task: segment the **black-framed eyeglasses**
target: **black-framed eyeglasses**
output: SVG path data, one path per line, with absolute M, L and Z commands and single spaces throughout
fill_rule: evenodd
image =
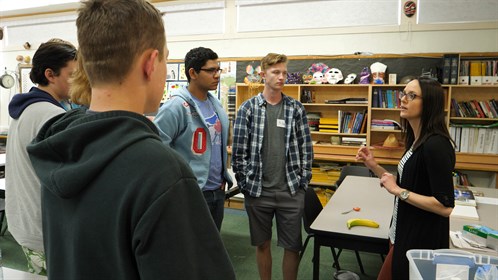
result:
M 201 68 L 200 70 L 204 71 L 212 75 L 219 74 L 223 71 L 222 70 L 221 68 Z
M 413 92 L 407 92 L 403 91 L 399 93 L 399 99 L 401 99 L 406 96 L 408 101 L 412 101 L 413 100 L 417 97 L 422 98 L 422 96 L 418 95 Z

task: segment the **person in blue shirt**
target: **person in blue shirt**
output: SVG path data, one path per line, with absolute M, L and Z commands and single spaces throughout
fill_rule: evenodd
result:
M 271 253 L 272 219 L 276 217 L 278 245 L 284 248 L 283 264 L 282 268 L 284 279 L 296 279 L 299 262 L 299 252 L 302 248 L 301 222 L 304 206 L 304 193 L 310 180 L 313 155 L 311 138 L 305 110 L 300 102 L 282 93 L 287 75 L 287 57 L 282 54 L 270 53 L 261 60 L 261 74 L 264 81 L 264 91 L 243 103 L 238 110 L 234 125 L 232 153 L 232 166 L 239 186 L 245 198 L 245 206 L 249 219 L 251 242 L 256 248 L 256 255 L 260 279 L 271 279 L 272 262 Z
M 218 61 L 218 55 L 209 48 L 198 47 L 191 50 L 185 56 L 185 71 L 188 81 L 188 86 L 182 87 L 171 94 L 170 99 L 161 106 L 154 121 L 158 128 L 162 142 L 177 151 L 187 162 L 193 170 L 217 228 L 220 231 L 224 214 L 225 187 L 228 183 L 228 188 L 232 186 L 232 179 L 227 170 L 227 145 L 229 124 L 227 115 L 218 99 L 208 91 L 217 89 L 219 83 L 221 71 Z

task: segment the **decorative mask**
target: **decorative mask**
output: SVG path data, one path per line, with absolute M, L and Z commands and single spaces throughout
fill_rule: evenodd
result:
M 374 62 L 370 67 L 372 75 L 372 83 L 377 84 L 384 84 L 384 78 L 387 67 L 388 66 L 384 64 L 379 62 Z
M 324 77 L 323 73 L 319 72 L 315 72 L 314 74 L 313 72 L 313 80 L 315 84 L 322 84 L 322 81 Z
M 353 73 L 352 73 L 348 75 L 347 76 L 344 82 L 346 84 L 354 84 L 354 82 L 357 76 L 357 74 Z
M 248 75 L 244 78 L 244 82 L 247 84 L 254 83 L 258 83 L 261 81 L 261 77 L 259 74 L 261 71 L 261 67 L 259 66 L 257 66 L 255 70 L 252 65 L 248 64 L 246 68 L 246 72 Z
M 287 84 L 300 84 L 304 81 L 303 80 L 302 76 L 300 72 L 295 72 L 293 73 L 288 73 L 287 76 Z
M 313 80 L 313 76 L 310 74 L 304 74 L 303 73 L 302 78 L 304 84 L 308 84 Z
M 336 68 L 331 68 L 330 71 L 329 69 L 325 75 L 328 82 L 328 83 L 332 84 L 336 84 L 343 80 L 343 76 L 342 71 Z

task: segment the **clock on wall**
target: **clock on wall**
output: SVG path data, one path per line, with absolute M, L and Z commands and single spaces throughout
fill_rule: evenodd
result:
M 12 88 L 15 84 L 15 79 L 12 75 L 5 72 L 6 73 L 1 76 L 0 77 L 0 86 L 1 86 L 6 89 L 8 89 Z

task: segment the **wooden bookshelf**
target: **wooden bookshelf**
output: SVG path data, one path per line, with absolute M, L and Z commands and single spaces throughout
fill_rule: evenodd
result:
M 349 163 L 356 162 L 355 156 L 359 146 L 333 145 L 329 143 L 331 136 L 350 137 L 360 137 L 366 139 L 367 145 L 371 146 L 375 156 L 380 164 L 397 165 L 403 153 L 403 149 L 386 149 L 378 147 L 391 132 L 401 141 L 401 131 L 371 129 L 371 118 L 400 120 L 399 115 L 400 110 L 395 108 L 372 108 L 372 97 L 374 89 L 403 89 L 405 85 L 337 85 L 323 84 L 319 85 L 301 84 L 285 85 L 283 92 L 297 100 L 301 100 L 302 93 L 306 90 L 313 93 L 312 103 L 302 103 L 308 113 L 320 113 L 321 117 L 336 117 L 338 110 L 357 112 L 365 110 L 368 114 L 366 133 L 353 134 L 345 133 L 335 133 L 312 131 L 311 136 L 314 143 L 314 160 L 320 160 Z M 458 118 L 451 115 L 451 97 L 458 101 L 475 99 L 480 101 L 498 97 L 498 85 L 490 86 L 481 86 L 443 85 L 445 92 L 445 108 L 447 124 L 454 121 L 486 124 L 498 122 L 498 118 L 493 119 L 473 118 Z M 490 172 L 494 176 L 498 176 L 498 154 L 457 153 L 456 152 L 456 169 L 482 171 Z M 262 91 L 263 85 L 250 87 L 245 84 L 236 84 L 236 109 L 246 100 Z M 324 100 L 348 98 L 349 97 L 362 97 L 368 100 L 368 104 L 326 104 Z M 498 188 L 498 182 L 495 187 Z

